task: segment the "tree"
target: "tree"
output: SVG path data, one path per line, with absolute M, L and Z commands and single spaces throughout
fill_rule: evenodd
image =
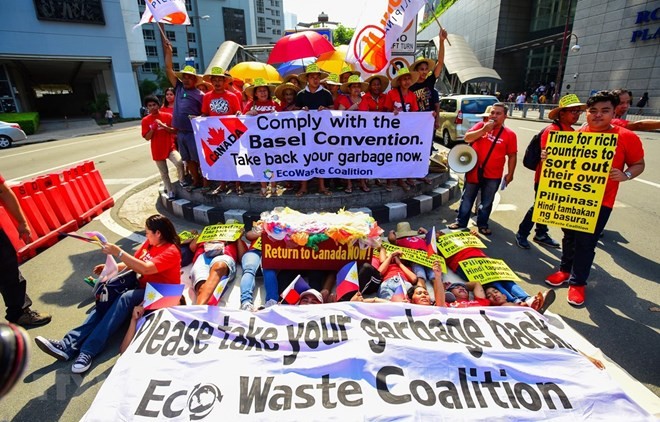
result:
M 159 85 L 155 82 L 151 80 L 147 79 L 143 80 L 139 83 L 139 89 L 141 97 L 142 98 L 147 97 L 145 96 L 153 94 L 159 89 Z
M 352 38 L 356 28 L 349 28 L 344 26 L 340 24 L 333 32 L 333 42 L 335 46 L 344 45 L 348 45 Z

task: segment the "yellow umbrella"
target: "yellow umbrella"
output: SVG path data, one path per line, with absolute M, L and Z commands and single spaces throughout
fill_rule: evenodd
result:
M 316 62 L 319 67 L 327 72 L 331 73 L 340 74 L 344 68 L 348 67 L 352 70 L 354 70 L 353 66 L 345 61 L 346 54 L 348 49 L 348 45 L 343 45 L 336 47 L 335 51 L 334 51 L 321 54 Z
M 259 62 L 248 61 L 236 64 L 229 72 L 232 77 L 240 79 L 246 82 L 251 83 L 258 78 L 260 78 L 269 82 L 281 82 L 281 77 L 277 71 L 277 69 L 270 65 Z

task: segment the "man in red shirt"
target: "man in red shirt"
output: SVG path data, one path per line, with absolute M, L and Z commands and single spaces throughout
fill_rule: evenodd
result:
M 170 178 L 166 160 L 169 159 L 176 168 L 178 179 L 181 184 L 184 182 L 184 172 L 182 160 L 179 153 L 175 148 L 174 142 L 171 134 L 176 131 L 172 126 L 172 116 L 171 114 L 160 111 L 160 103 L 157 97 L 150 95 L 145 98 L 144 102 L 149 114 L 142 119 L 142 137 L 146 140 L 150 142 L 152 157 L 157 166 L 169 198 L 175 197 Z
M 34 326 L 45 325 L 51 321 L 51 315 L 37 312 L 29 308 L 33 304 L 26 292 L 27 283 L 19 270 L 16 251 L 4 230 L 0 226 L 0 292 L 7 308 L 6 319 L 10 322 L 24 326 Z M 0 205 L 16 220 L 18 233 L 22 240 L 28 244 L 31 240 L 31 232 L 26 218 L 14 193 L 7 185 L 4 178 L 0 174 Z
M 619 103 L 614 110 L 615 118 L 611 120 L 611 125 L 620 126 L 633 131 L 651 131 L 660 129 L 660 121 L 658 120 L 647 119 L 632 121 L 626 120 L 624 118 L 630 107 L 632 99 L 631 91 L 624 89 L 616 89 L 611 92 L 619 99 Z
M 203 98 L 202 105 L 202 114 L 208 116 L 214 116 L 235 115 L 241 112 L 242 107 L 235 94 L 225 89 L 226 84 L 232 79 L 230 75 L 225 73 L 223 69 L 219 67 L 212 67 L 210 73 L 203 75 L 203 81 L 210 82 L 213 86 L 213 90 L 206 93 Z
M 556 288 L 569 281 L 568 302 L 573 305 L 579 306 L 585 303 L 585 290 L 600 233 L 602 232 L 612 211 L 620 182 L 627 181 L 639 176 L 645 169 L 644 154 L 640 138 L 630 130 L 611 124 L 618 101 L 617 97 L 608 91 L 600 91 L 587 100 L 587 125 L 579 130 L 583 132 L 613 133 L 618 135 L 617 144 L 596 225 L 595 230 L 592 234 L 563 228 L 564 236 L 562 243 L 562 257 L 559 271 L 547 277 L 546 283 Z
M 481 203 L 477 215 L 477 226 L 480 233 L 486 235 L 491 235 L 492 231 L 488 227 L 488 222 L 494 199 L 501 181 L 505 162 L 509 169 L 504 179 L 504 183 L 508 185 L 512 182 L 516 166 L 517 154 L 517 138 L 515 132 L 503 126 L 507 116 L 508 107 L 503 103 L 495 103 L 491 108 L 488 122 L 480 122 L 473 126 L 465 135 L 465 141 L 473 147 L 477 154 L 477 166 L 466 174 L 464 188 L 456 222 L 447 227 L 451 229 L 459 229 L 466 228 L 476 196 L 481 190 Z M 482 172 L 482 177 L 478 176 Z
M 385 104 L 385 94 L 382 93 L 388 88 L 389 80 L 384 75 L 373 75 L 365 80 L 368 86 L 368 90 L 363 97 L 358 107 L 358 111 L 383 111 Z
M 586 104 L 580 102 L 578 97 L 574 94 L 570 94 L 561 98 L 557 107 L 550 111 L 548 117 L 554 122 L 545 128 L 542 134 L 540 142 L 541 150 L 545 149 L 550 131 L 573 131 L 572 125 L 576 124 L 582 111 L 586 110 Z M 516 237 L 516 242 L 519 247 L 523 249 L 530 249 L 530 245 L 527 239 L 534 225 L 532 219 L 534 206 L 532 205 L 521 222 Z M 537 243 L 554 248 L 559 248 L 560 244 L 549 236 L 547 225 L 536 223 L 536 233 L 533 239 Z M 534 180 L 534 191 L 537 192 L 542 166 L 542 161 L 540 161 L 536 168 Z

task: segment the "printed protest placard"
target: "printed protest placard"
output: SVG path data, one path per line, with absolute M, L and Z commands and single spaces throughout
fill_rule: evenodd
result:
M 197 235 L 189 231 L 183 231 L 178 234 L 179 238 L 182 243 L 194 238 Z
M 218 224 L 214 225 L 206 226 L 196 241 L 200 243 L 208 241 L 235 241 L 239 239 L 242 233 L 244 226 L 243 224 Z
M 307 180 L 316 177 L 339 177 L 345 179 L 423 177 L 427 174 L 429 152 L 432 140 L 433 117 L 430 112 L 391 114 L 324 110 L 320 111 L 299 111 L 246 116 L 201 117 L 192 120 L 203 175 L 209 179 L 253 182 L 258 181 Z
M 466 275 L 469 281 L 475 281 L 484 284 L 496 281 L 520 281 L 520 279 L 515 272 L 513 272 L 503 260 L 501 260 L 490 258 L 473 258 L 461 261 L 459 265 Z
M 479 248 L 486 248 L 482 241 L 476 236 L 468 232 L 454 232 L 446 234 L 439 237 L 436 242 L 439 253 L 445 257 L 449 257 L 460 251 L 470 247 Z
M 389 243 L 384 242 L 381 246 L 382 247 L 389 252 L 397 250 L 403 251 L 400 259 L 419 264 L 426 267 L 431 268 L 436 261 L 439 261 L 441 266 L 442 272 L 446 274 L 447 270 L 445 259 L 441 256 L 436 254 L 429 256 L 427 251 L 418 250 L 399 246 Z
M 361 249 L 357 244 L 351 245 L 347 244 L 343 245 L 337 243 L 331 238 L 317 244 L 317 248 L 312 248 L 289 243 L 285 241 L 277 241 L 272 239 L 266 234 L 261 235 L 262 267 L 266 269 L 292 269 L 325 270 L 337 271 L 350 261 L 357 261 L 359 265 L 372 257 L 372 248 Z
M 594 234 L 596 224 L 619 135 L 611 133 L 563 132 L 550 132 L 546 148 L 548 158 L 542 162 L 542 170 L 532 218 L 535 222 Z

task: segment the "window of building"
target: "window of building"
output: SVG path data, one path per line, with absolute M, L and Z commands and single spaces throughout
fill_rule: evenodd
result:
M 192 43 L 196 42 L 196 34 L 194 33 L 188 33 L 187 35 L 187 39 L 188 43 Z
M 138 5 L 141 6 L 146 6 L 145 1 L 146 0 L 138 0 Z
M 166 31 L 166 35 L 169 41 L 173 42 L 176 41 L 176 35 L 174 31 Z
M 280 12 L 279 10 L 275 10 L 274 12 L 275 16 L 280 16 Z
M 186 10 L 190 12 L 190 11 L 194 10 L 192 8 L 191 0 L 185 0 Z
M 189 51 L 189 56 L 192 57 L 197 57 L 197 48 L 190 48 Z
M 243 9 L 229 8 L 223 7 L 223 12 L 224 32 L 225 40 L 229 40 L 237 43 L 243 45 L 247 44 L 245 13 Z
M 276 20 L 275 21 L 275 25 L 280 26 L 281 21 L 278 19 Z
M 158 55 L 158 54 L 156 46 L 145 46 L 145 48 L 147 56 L 152 57 L 157 57 Z
M 542 31 L 553 28 L 563 28 L 566 22 L 567 12 L 571 16 L 570 20 L 572 23 L 575 12 L 576 2 L 565 0 L 534 0 L 533 6 L 532 18 L 530 22 L 530 32 Z M 568 9 L 570 4 L 570 10 Z
M 258 17 L 258 23 L 257 28 L 258 32 L 263 33 L 267 32 L 266 31 L 266 29 L 265 18 L 261 17 Z
M 178 55 L 178 48 L 176 47 L 172 47 L 172 51 L 173 57 L 177 57 Z
M 173 70 L 176 71 L 180 71 L 180 64 L 178 63 L 173 63 Z
M 143 36 L 144 40 L 155 40 L 155 34 L 154 30 L 150 29 L 143 29 Z
M 257 12 L 262 13 L 264 13 L 264 0 L 257 0 L 256 3 Z
M 142 71 L 146 73 L 156 73 L 159 71 L 160 67 L 158 63 L 149 62 L 142 64 Z
M 275 0 L 274 2 L 274 6 L 277 7 L 281 6 L 280 5 L 280 4 L 279 0 Z

